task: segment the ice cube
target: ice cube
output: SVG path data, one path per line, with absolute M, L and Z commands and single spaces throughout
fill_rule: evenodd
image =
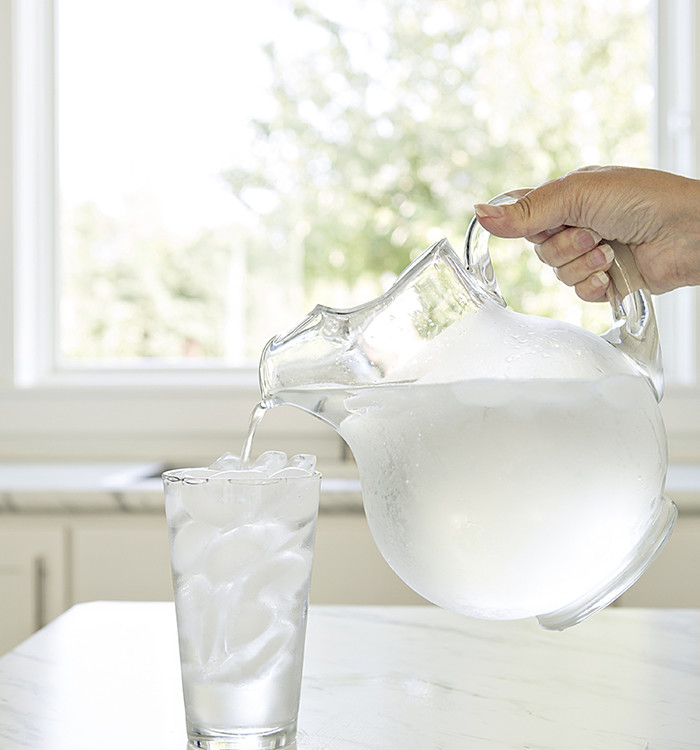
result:
M 176 527 L 182 523 L 186 522 L 189 516 L 182 502 L 182 482 L 178 480 L 169 480 L 164 480 L 165 500 L 165 511 L 168 522 L 171 526 Z
M 215 538 L 216 531 L 208 524 L 193 520 L 184 524 L 176 533 L 172 542 L 171 551 L 171 561 L 173 569 L 177 574 L 191 573 L 197 561 L 201 557 L 204 550 L 211 540 Z
M 309 476 L 309 472 L 302 468 L 291 466 L 286 466 L 275 473 L 271 476 L 275 478 L 296 477 Z
M 240 458 L 230 452 L 226 452 L 212 463 L 209 468 L 215 471 L 235 470 L 240 468 Z
M 316 456 L 309 454 L 298 454 L 290 458 L 288 463 L 288 467 L 292 467 L 304 470 L 309 474 L 313 474 L 316 467 Z
M 247 482 L 265 479 L 268 477 L 263 472 L 256 469 L 239 469 L 234 471 L 222 471 L 215 475 L 217 479 L 228 479 L 234 482 Z
M 241 665 L 244 678 L 260 677 L 273 668 L 281 661 L 289 658 L 294 645 L 295 629 L 289 622 L 278 622 L 267 632 L 271 635 L 264 645 L 253 658 L 247 660 Z
M 280 472 L 273 478 L 281 480 L 299 478 L 308 480 L 295 482 L 280 481 L 276 493 L 270 497 L 268 511 L 269 517 L 297 526 L 306 524 L 313 520 L 317 514 L 319 501 L 318 482 L 305 473 L 292 475 L 292 472 L 302 471 L 293 467 L 288 467 L 282 472 L 291 472 L 287 474 Z
M 266 606 L 257 602 L 244 603 L 238 602 L 228 610 L 225 625 L 225 649 L 227 656 L 244 650 L 264 635 L 273 624 L 274 620 L 274 613 Z
M 199 651 L 199 662 L 202 666 L 205 674 L 215 672 L 226 656 L 225 649 L 225 618 L 223 614 L 228 608 L 228 601 L 234 594 L 233 587 L 220 587 L 212 589 L 212 595 L 204 605 L 201 615 L 199 636 L 195 644 Z
M 177 616 L 178 631 L 183 662 L 200 665 L 203 663 L 202 652 L 202 633 L 205 613 L 208 611 L 213 595 L 212 587 L 203 575 L 195 575 L 176 582 L 175 587 L 175 597 Z M 206 647 L 211 651 L 211 644 Z
M 192 519 L 221 528 L 234 524 L 241 510 L 238 504 L 232 501 L 227 482 L 213 480 L 209 478 L 183 482 L 182 493 L 182 502 Z
M 275 474 L 279 470 L 287 465 L 287 456 L 285 452 L 279 451 L 266 451 L 259 456 L 253 463 L 251 468 L 262 472 L 268 477 Z
M 215 585 L 236 581 L 242 578 L 244 568 L 268 549 L 270 544 L 270 540 L 263 526 L 247 524 L 220 535 L 209 547 L 204 564 L 204 570 L 209 580 Z
M 310 549 L 299 549 L 292 551 L 286 551 L 258 564 L 245 583 L 245 593 L 247 597 L 277 602 L 287 599 L 294 599 L 306 592 L 311 571 L 312 553 Z
M 297 630 L 292 623 L 277 620 L 269 627 L 263 637 L 255 640 L 255 648 L 251 647 L 250 652 L 246 657 L 241 658 L 240 653 L 234 653 L 223 662 L 216 676 L 220 679 L 227 681 L 247 681 L 258 680 L 266 676 L 275 667 L 279 668 L 282 664 L 288 664 L 293 658 L 296 645 L 295 640 Z
M 212 590 L 211 586 L 204 576 L 196 575 L 179 580 L 175 585 L 175 597 L 177 608 L 178 629 L 181 634 L 185 634 L 191 640 L 197 636 L 199 615 L 207 601 L 211 598 Z
M 267 478 L 263 472 L 258 470 L 224 470 L 215 474 L 214 477 L 218 480 L 242 481 L 244 482 L 254 480 L 263 480 Z

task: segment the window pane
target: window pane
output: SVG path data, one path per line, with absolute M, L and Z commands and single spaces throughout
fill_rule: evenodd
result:
M 141 358 L 219 362 L 237 367 L 255 363 L 267 338 L 290 327 L 318 301 L 338 307 L 360 303 L 380 292 L 423 248 L 445 235 L 459 251 L 474 204 L 509 188 L 536 184 L 587 163 L 650 164 L 651 39 L 648 0 L 509 0 L 359 0 L 351 5 L 327 0 L 262 0 L 244 7 L 226 0 L 57 0 L 61 275 L 59 353 L 63 364 L 126 362 Z M 610 320 L 605 306 L 583 305 L 540 264 L 530 248 L 511 242 L 493 246 L 494 262 L 504 296 L 515 309 L 565 318 L 600 331 Z

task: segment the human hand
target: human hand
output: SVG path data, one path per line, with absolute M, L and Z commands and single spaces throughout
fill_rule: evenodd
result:
M 600 239 L 616 240 L 629 245 L 644 281 L 651 292 L 659 294 L 678 287 L 700 284 L 700 181 L 657 170 L 626 167 L 587 167 L 548 182 L 529 192 L 512 205 L 476 204 L 475 209 L 478 220 L 487 231 L 500 237 L 525 237 L 536 245 L 536 251 L 541 260 L 554 268 L 559 280 L 575 289 L 581 300 L 604 301 L 610 280 L 607 272 L 612 262 L 612 249 Z

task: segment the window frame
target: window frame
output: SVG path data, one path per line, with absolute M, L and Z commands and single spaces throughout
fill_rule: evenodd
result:
M 654 76 L 656 111 L 653 125 L 655 148 L 655 167 L 695 178 L 700 178 L 700 77 L 698 70 L 700 55 L 697 50 L 697 42 L 700 38 L 700 11 L 693 0 L 655 0 L 652 8 L 655 31 Z M 664 368 L 674 373 L 674 380 L 668 383 L 661 407 L 669 437 L 670 459 L 680 462 L 697 461 L 700 457 L 700 287 L 680 289 L 655 298 L 655 305 L 660 322 L 662 346 L 665 341 Z M 678 321 L 689 319 L 692 324 L 683 326 Z
M 102 455 L 165 456 L 173 460 L 188 453 L 194 439 L 198 453 L 216 453 L 244 434 L 248 417 L 259 396 L 255 368 L 191 365 L 58 370 L 55 366 L 56 314 L 53 290 L 57 264 L 54 244 L 56 217 L 54 44 L 55 40 L 54 0 L 0 0 L 0 248 L 0 386 L 0 407 L 4 416 L 0 428 L 0 454 L 7 456 L 53 455 L 86 457 Z M 700 128 L 698 63 L 695 40 L 700 38 L 700 13 L 692 0 L 654 2 L 656 113 L 654 125 L 657 167 L 692 176 L 700 176 Z M 678 381 L 669 385 L 662 404 L 673 459 L 684 461 L 700 458 L 700 308 L 697 289 L 685 289 L 656 299 L 663 326 L 662 340 L 672 341 L 671 351 L 678 354 L 666 362 L 678 375 Z M 306 451 L 338 455 L 338 441 L 324 424 L 294 411 L 276 419 L 270 438 L 301 436 L 307 441 Z M 691 315 L 696 327 L 681 341 L 677 321 Z

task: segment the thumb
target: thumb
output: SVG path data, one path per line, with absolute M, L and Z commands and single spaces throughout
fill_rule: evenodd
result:
M 546 183 L 540 187 L 526 191 L 520 190 L 505 194 L 517 199 L 514 203 L 497 205 L 487 204 L 475 204 L 474 209 L 478 222 L 489 232 L 497 236 L 510 238 L 519 237 L 526 237 L 534 241 L 545 238 L 571 222 L 571 211 L 567 209 L 561 190 L 556 188 L 552 183 Z

